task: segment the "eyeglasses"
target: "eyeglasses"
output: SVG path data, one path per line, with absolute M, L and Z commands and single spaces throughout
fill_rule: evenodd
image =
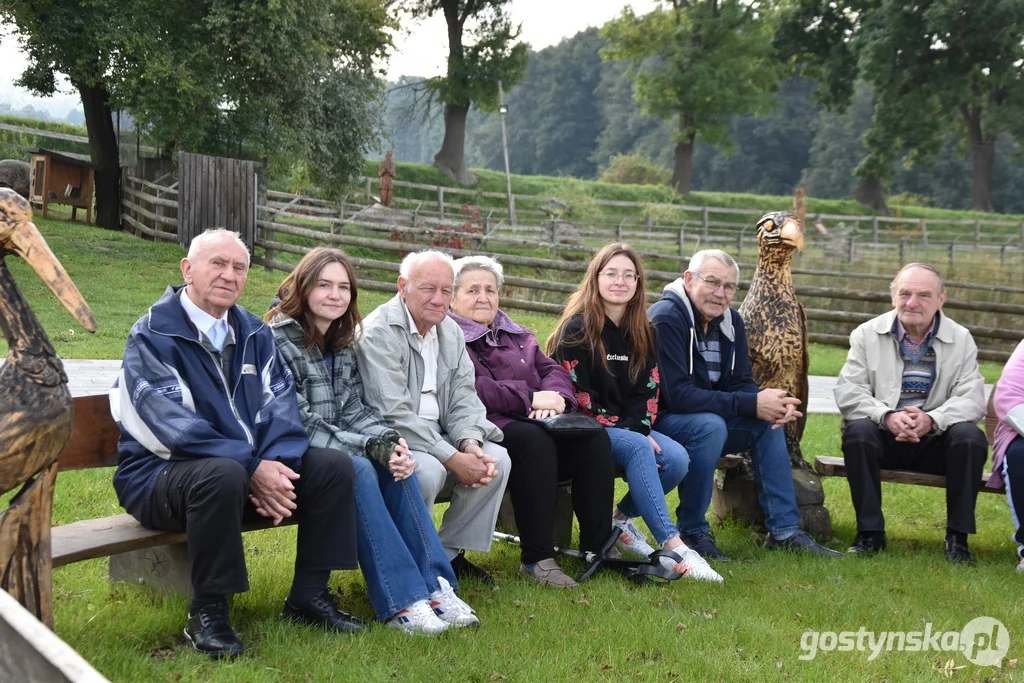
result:
M 607 270 L 599 273 L 599 276 L 603 279 L 610 282 L 615 282 L 621 277 L 629 284 L 635 284 L 638 280 L 638 274 L 632 271 L 621 272 L 614 270 Z
M 697 273 L 694 273 L 695 276 L 703 281 L 714 291 L 718 290 L 721 287 L 728 294 L 734 294 L 737 290 L 738 285 L 734 282 L 724 282 L 714 277 L 705 277 Z

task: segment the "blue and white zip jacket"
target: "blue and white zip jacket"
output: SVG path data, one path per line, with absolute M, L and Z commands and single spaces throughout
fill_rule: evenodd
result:
M 277 460 L 298 472 L 309 443 L 299 415 L 293 376 L 277 351 L 271 330 L 258 318 L 237 304 L 229 310 L 229 319 L 236 339 L 231 375 L 234 379 L 230 388 L 213 354 L 200 342 L 198 333 L 178 300 L 184 285 L 169 287 L 159 301 L 133 326 L 126 344 L 121 371 L 109 394 L 112 415 L 122 433 L 118 443 L 119 463 L 113 482 L 120 504 L 144 526 L 151 526 L 150 502 L 156 478 L 169 461 L 211 457 L 232 458 L 252 474 L 261 460 Z
M 695 313 L 683 285 L 683 279 L 679 278 L 665 287 L 661 299 L 648 309 L 648 316 L 657 330 L 658 365 L 660 374 L 659 414 L 668 413 L 686 414 L 708 412 L 717 414 L 727 420 L 734 417 L 756 418 L 758 386 L 752 379 L 751 366 L 744 322 L 738 311 L 730 307 L 719 319 L 721 359 L 721 376 L 716 384 L 711 383 L 706 363 L 697 348 L 697 332 L 695 326 Z

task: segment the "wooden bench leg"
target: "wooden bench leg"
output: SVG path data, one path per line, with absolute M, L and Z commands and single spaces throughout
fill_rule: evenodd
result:
M 190 575 L 191 565 L 186 542 L 160 546 L 113 555 L 109 559 L 109 574 L 111 581 L 119 581 L 148 586 L 156 591 L 169 595 L 191 595 L 191 584 Z
M 554 541 L 556 545 L 567 547 L 571 544 L 574 514 L 572 507 L 570 486 L 560 484 L 557 489 L 553 529 Z M 514 535 L 518 535 L 510 493 L 506 490 L 500 509 L 496 526 L 497 530 Z

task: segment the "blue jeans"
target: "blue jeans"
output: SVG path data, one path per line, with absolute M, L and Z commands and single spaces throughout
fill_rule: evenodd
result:
M 685 535 L 707 532 L 710 528 L 705 516 L 711 500 L 717 463 L 723 453 L 734 453 L 752 448 L 751 462 L 759 501 L 766 518 L 765 525 L 773 535 L 784 536 L 799 529 L 799 516 L 783 428 L 772 430 L 769 422 L 753 418 L 736 417 L 726 420 L 714 413 L 698 413 L 688 414 L 660 413 L 657 422 L 659 430 L 682 444 L 691 458 L 689 472 L 679 489 L 680 504 L 676 511 L 679 530 Z
M 680 484 L 687 474 L 689 463 L 687 452 L 679 443 L 656 431 L 652 431 L 651 435 L 661 448 L 662 454 L 657 454 L 645 435 L 619 428 L 608 428 L 614 462 L 617 469 L 625 471 L 629 490 L 617 506 L 620 512 L 630 517 L 640 516 L 646 523 L 659 545 L 679 534 L 677 528 L 672 524 L 664 495 Z
M 362 456 L 352 456 L 355 473 L 355 500 L 358 561 L 366 582 L 369 597 L 379 620 L 385 620 L 415 602 L 426 599 L 439 588 L 437 578 L 442 576 L 457 590 L 458 584 L 434 526 L 433 521 L 424 504 L 415 475 L 396 483 L 392 474 L 376 462 Z

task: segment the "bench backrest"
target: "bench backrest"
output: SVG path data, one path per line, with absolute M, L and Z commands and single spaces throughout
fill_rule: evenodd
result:
M 112 467 L 118 465 L 117 444 L 120 433 L 110 413 L 108 395 L 73 397 L 74 417 L 72 434 L 69 442 L 60 456 L 59 471 L 100 467 Z

